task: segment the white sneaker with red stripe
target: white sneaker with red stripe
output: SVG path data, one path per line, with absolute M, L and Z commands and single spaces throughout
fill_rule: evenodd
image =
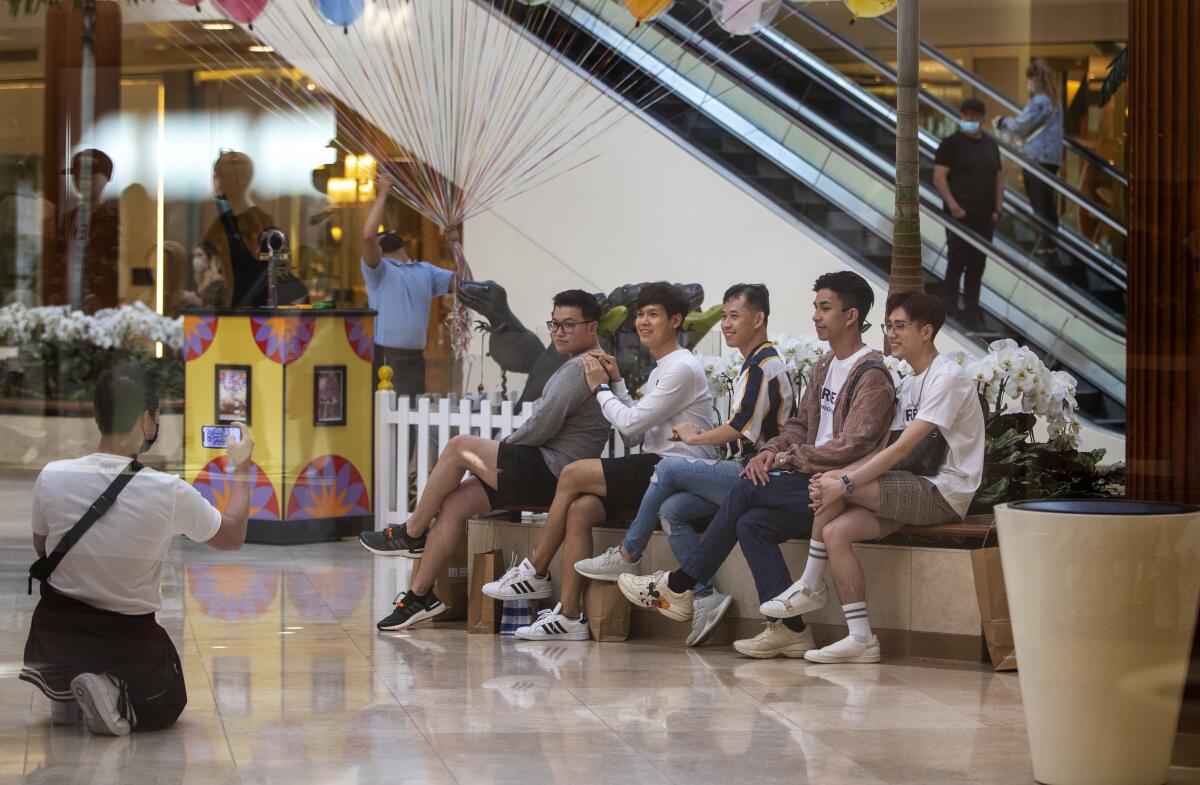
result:
M 561 613 L 561 602 L 552 609 L 542 610 L 532 625 L 521 627 L 515 631 L 515 638 L 531 641 L 565 640 L 576 641 L 587 641 L 590 635 L 586 618 L 582 616 L 577 619 L 572 619 Z
M 538 577 L 535 569 L 527 558 L 518 565 L 510 569 L 497 581 L 485 583 L 481 589 L 486 596 L 499 600 L 530 599 L 549 598 L 552 594 L 552 585 L 549 577 Z

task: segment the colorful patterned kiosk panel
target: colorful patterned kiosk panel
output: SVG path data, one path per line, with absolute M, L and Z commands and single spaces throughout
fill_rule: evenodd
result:
M 253 485 L 248 542 L 293 543 L 336 539 L 371 527 L 373 401 L 371 371 L 374 311 L 356 310 L 195 310 L 185 314 L 186 399 L 184 453 L 186 478 L 220 510 L 227 503 L 232 475 L 222 450 L 202 447 L 200 426 L 245 421 L 252 430 L 256 443 L 251 479 Z

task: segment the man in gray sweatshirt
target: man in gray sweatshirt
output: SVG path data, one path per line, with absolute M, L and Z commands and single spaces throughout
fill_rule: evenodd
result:
M 602 310 L 593 295 L 579 290 L 569 290 L 555 295 L 551 320 L 547 324 L 557 351 L 571 357 L 547 382 L 532 416 L 518 429 L 501 441 L 462 435 L 449 441 L 429 478 L 413 513 L 404 524 L 359 535 L 363 546 L 377 555 L 422 558 L 410 590 L 396 602 L 393 612 L 376 626 L 381 630 L 400 630 L 439 614 L 447 607 L 432 593 L 433 582 L 466 535 L 466 521 L 473 516 L 498 508 L 548 507 L 554 499 L 561 470 L 570 462 L 600 456 L 611 429 L 584 378 L 582 356 L 600 349 L 596 338 Z

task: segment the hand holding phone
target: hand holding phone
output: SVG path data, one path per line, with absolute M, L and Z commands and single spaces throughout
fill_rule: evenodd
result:
M 254 440 L 250 430 L 244 423 L 237 423 L 238 439 L 227 447 L 227 454 L 234 467 L 239 469 L 250 463 L 254 447 Z
M 238 441 L 240 437 L 240 431 L 236 425 L 206 425 L 201 427 L 202 447 L 209 449 L 223 449 Z

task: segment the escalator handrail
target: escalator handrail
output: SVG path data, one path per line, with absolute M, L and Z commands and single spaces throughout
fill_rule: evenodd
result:
M 784 36 L 768 31 L 762 39 L 766 46 L 779 50 L 779 56 L 801 63 L 806 68 L 818 73 L 820 78 L 839 85 L 849 97 L 872 113 L 894 133 L 896 122 L 895 109 L 872 97 L 823 61 Z M 1077 253 L 1094 271 L 1115 283 L 1124 286 L 1127 272 L 1123 263 L 1102 253 L 1092 244 L 1068 227 L 1061 225 L 1055 227 L 1034 211 L 1028 200 L 1013 189 L 1006 187 L 1004 200 L 1017 208 L 1044 232 L 1055 235 L 1058 240 L 1072 246 Z M 1011 158 L 1021 166 L 1023 161 L 1031 167 L 1035 176 L 1059 189 L 1071 188 L 1034 165 L 1018 153 L 1013 152 Z M 917 129 L 922 144 L 921 155 L 926 158 L 932 158 L 941 140 L 923 129 Z M 1120 230 L 1124 234 L 1124 225 L 1114 223 Z
M 839 133 L 821 117 L 809 117 L 801 105 L 777 87 L 762 79 L 731 57 L 713 58 L 713 50 L 720 51 L 712 42 L 694 35 L 689 27 L 668 15 L 656 19 L 656 27 L 699 55 L 710 69 L 731 73 L 736 77 L 740 87 L 760 97 L 785 113 L 808 132 L 819 138 L 830 149 L 840 151 L 852 159 L 864 173 L 888 188 L 895 188 L 894 168 L 866 146 Z M 1024 276 L 1026 282 L 1036 285 L 1044 293 L 1054 295 L 1064 309 L 1110 339 L 1124 341 L 1124 326 L 1118 318 L 1098 316 L 1099 308 L 1091 310 L 1063 296 L 1063 282 L 1050 276 L 1038 265 L 1006 245 L 988 243 L 971 231 L 956 232 L 970 244 Z M 940 197 L 927 186 L 922 184 L 920 192 L 923 214 L 947 228 L 960 226 L 957 221 L 945 213 L 940 204 Z M 719 96 L 710 96 L 721 104 Z
M 1004 155 L 1020 167 L 1078 206 L 1105 223 L 1123 236 L 1127 236 L 1127 229 L 1124 223 L 1090 200 L 1080 191 L 1059 178 L 1046 172 L 1013 146 L 996 139 Z M 789 2 L 792 14 L 891 81 L 896 82 L 896 75 L 893 69 L 877 57 L 835 31 L 806 11 Z M 922 88 L 919 92 L 920 101 L 946 117 L 957 120 L 958 113 Z M 780 43 L 786 43 L 794 47 L 799 46 L 773 29 L 769 28 L 761 33 Z M 1104 160 L 1093 154 L 1097 162 Z
M 1022 109 L 1019 105 L 977 75 L 962 66 L 936 48 L 922 40 L 920 44 L 921 53 L 936 61 L 960 79 L 999 103 L 1011 112 L 1019 113 Z M 1073 152 L 1101 170 L 1124 187 L 1128 187 L 1128 179 L 1126 174 L 1112 163 L 1101 156 L 1079 139 L 1073 136 L 1064 134 L 1064 145 L 1070 147 Z M 874 21 L 895 34 L 896 30 L 896 23 L 886 16 L 874 17 Z M 798 5 L 796 0 L 786 0 L 787 4 L 795 9 Z
M 720 64 L 723 70 L 735 71 L 743 88 L 759 94 L 789 116 L 797 119 L 807 126 L 814 120 L 804 117 L 805 109 L 760 74 L 740 65 L 736 58 L 731 57 L 717 45 L 699 35 L 685 23 L 668 14 L 656 20 L 657 25 L 686 47 L 694 49 L 704 58 Z M 1079 257 L 1092 271 L 1118 286 L 1125 287 L 1125 271 L 1122 265 L 1103 255 L 1072 232 L 1056 233 L 1059 239 L 1076 250 Z M 789 47 L 779 55 L 795 64 L 819 71 L 821 79 L 837 82 L 857 99 L 862 90 L 822 61 L 783 37 L 780 44 Z M 1027 201 L 1013 198 L 1013 194 L 1008 192 L 1005 200 L 1010 202 L 1010 209 L 1018 209 L 1030 221 L 1047 233 L 1055 233 L 1055 228 L 1032 210 Z M 876 121 L 894 133 L 895 125 L 894 111 L 865 95 L 868 100 L 859 102 L 868 106 Z M 921 154 L 926 158 L 932 158 L 937 138 L 922 131 L 923 144 Z M 850 141 L 843 137 L 834 147 L 847 145 Z M 773 48 L 771 40 L 763 40 L 764 45 Z M 882 122 L 886 118 L 891 122 Z

